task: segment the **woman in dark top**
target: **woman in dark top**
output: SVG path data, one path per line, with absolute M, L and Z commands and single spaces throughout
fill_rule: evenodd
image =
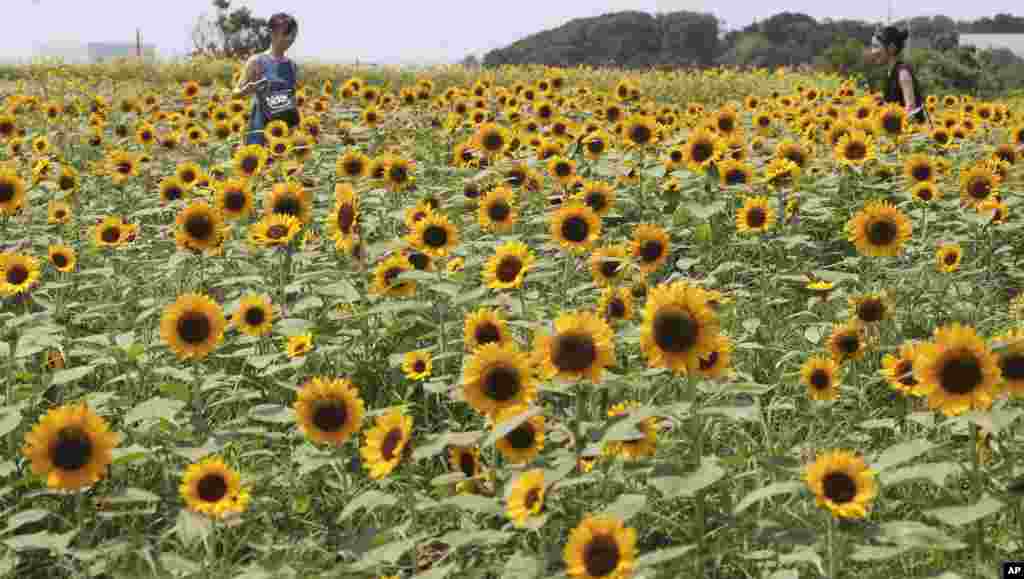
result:
M 885 64 L 889 66 L 889 73 L 883 88 L 883 98 L 885 102 L 902 104 L 910 120 L 923 123 L 926 119 L 924 105 L 924 98 L 911 65 L 902 61 L 901 55 L 909 35 L 908 31 L 889 26 L 877 32 L 872 39 L 872 48 L 864 55 L 867 62 L 875 64 Z
M 298 32 L 298 25 L 296 20 L 288 14 L 280 13 L 271 17 L 268 23 L 271 31 L 271 43 L 269 49 L 265 52 L 254 55 L 246 62 L 245 70 L 234 92 L 234 97 L 241 97 L 255 93 L 249 124 L 244 143 L 265 145 L 264 127 L 274 118 L 280 118 L 293 127 L 298 123 L 298 112 L 292 108 L 272 115 L 267 109 L 268 103 L 277 104 L 290 95 L 293 101 L 298 72 L 295 63 L 284 54 L 293 44 Z M 284 105 L 287 109 L 287 100 Z

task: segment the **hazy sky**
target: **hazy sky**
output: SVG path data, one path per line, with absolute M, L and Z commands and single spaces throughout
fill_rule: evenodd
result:
M 697 0 L 514 0 L 510 2 L 455 0 L 382 0 L 360 1 L 330 0 L 234 0 L 233 5 L 249 6 L 260 17 L 282 10 L 292 13 L 300 21 L 300 33 L 291 54 L 298 59 L 391 63 L 455 61 L 470 53 L 478 54 L 505 45 L 531 33 L 560 25 L 570 19 L 629 9 L 653 12 L 688 10 L 711 13 L 724 20 L 728 28 L 738 28 L 781 11 L 802 12 L 817 18 L 854 18 L 873 21 L 885 20 L 888 5 L 886 0 L 834 3 L 817 0 L 788 0 L 784 2 L 752 2 L 748 0 L 718 0 L 710 3 Z M 5 20 L 9 23 L 0 37 L 0 59 L 32 57 L 35 42 L 66 41 L 135 41 L 135 27 L 141 28 L 144 42 L 155 44 L 159 54 L 180 54 L 190 48 L 190 31 L 198 14 L 213 11 L 211 0 L 3 0 Z M 905 0 L 893 0 L 893 18 L 943 14 L 959 20 L 993 15 L 1000 12 L 1023 12 L 1017 0 L 937 0 L 912 3 Z

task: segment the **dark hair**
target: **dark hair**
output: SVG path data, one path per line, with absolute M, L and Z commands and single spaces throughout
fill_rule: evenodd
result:
M 275 29 L 279 26 L 285 26 L 285 33 L 290 35 L 297 30 L 298 24 L 294 17 L 286 13 L 277 13 L 269 18 L 268 25 L 271 30 Z
M 888 26 L 876 33 L 876 37 L 882 46 L 893 46 L 898 53 L 904 49 L 906 41 L 909 37 L 909 30 L 901 30 L 893 26 Z

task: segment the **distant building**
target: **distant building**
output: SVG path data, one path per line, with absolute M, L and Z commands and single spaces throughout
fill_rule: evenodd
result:
M 114 58 L 125 58 L 136 57 L 138 50 L 136 43 L 105 43 L 96 42 L 87 44 L 88 58 L 91 63 L 99 63 Z M 154 45 L 144 43 L 141 47 L 141 53 L 144 58 L 151 59 L 155 58 L 155 49 Z
M 89 62 L 89 55 L 87 46 L 85 43 L 74 41 L 54 41 L 45 43 L 36 43 L 33 48 L 33 56 L 36 58 L 55 58 L 60 59 L 69 64 L 81 64 Z
M 1004 48 L 1009 50 L 1019 57 L 1024 58 L 1024 34 L 1020 33 L 1013 34 L 959 34 L 959 46 L 973 46 L 979 49 L 993 49 Z

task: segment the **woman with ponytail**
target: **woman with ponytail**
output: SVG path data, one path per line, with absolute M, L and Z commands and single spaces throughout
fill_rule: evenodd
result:
M 867 62 L 875 64 L 886 64 L 889 68 L 889 73 L 883 88 L 883 98 L 886 102 L 902 104 L 910 120 L 923 123 L 926 119 L 923 95 L 911 65 L 902 60 L 901 56 L 910 32 L 892 26 L 888 26 L 875 33 L 872 39 L 872 48 L 864 55 Z

